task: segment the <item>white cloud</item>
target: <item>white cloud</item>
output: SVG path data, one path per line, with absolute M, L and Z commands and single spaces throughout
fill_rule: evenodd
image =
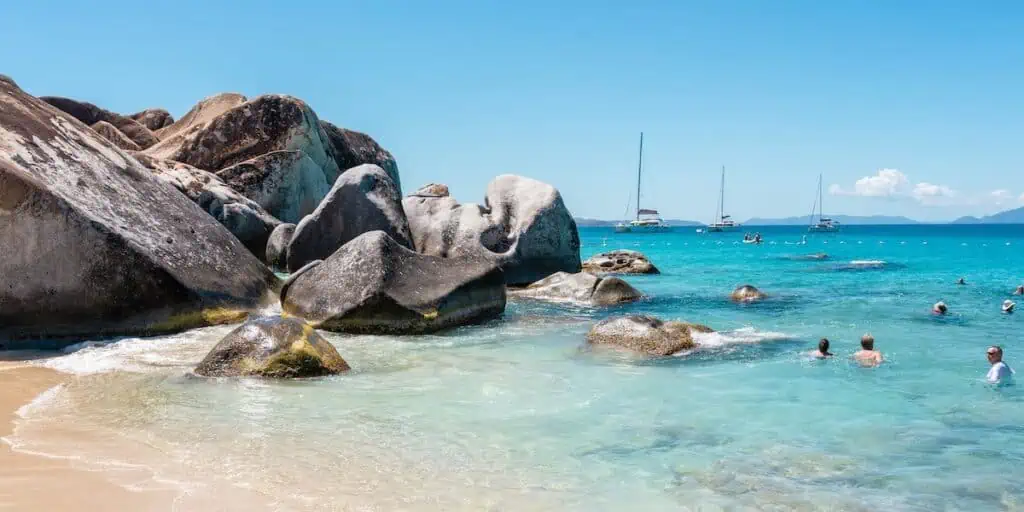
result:
M 956 191 L 945 185 L 920 182 L 912 186 L 909 177 L 898 169 L 885 168 L 880 170 L 874 175 L 862 177 L 855 182 L 852 189 L 845 189 L 839 185 L 833 185 L 829 187 L 829 193 L 833 195 L 841 195 L 878 198 L 903 199 L 912 199 L 924 205 L 951 205 L 959 195 Z
M 866 176 L 857 180 L 850 195 L 866 197 L 889 197 L 900 195 L 905 189 L 909 182 L 907 176 L 899 170 L 893 169 L 880 169 L 876 175 L 872 176 Z
M 1012 193 L 1005 189 L 998 189 L 990 192 L 989 196 L 991 201 L 996 205 L 1002 205 L 1013 200 L 1013 196 Z
M 925 182 L 921 182 L 916 185 L 910 195 L 920 203 L 926 205 L 934 205 L 949 204 L 950 200 L 956 197 L 957 193 L 946 185 L 938 185 Z

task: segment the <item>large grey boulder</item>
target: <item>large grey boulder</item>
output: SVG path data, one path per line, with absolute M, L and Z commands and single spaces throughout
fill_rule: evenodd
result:
M 667 356 L 694 349 L 697 345 L 692 336 L 693 332 L 710 333 L 711 329 L 705 326 L 676 321 L 663 321 L 655 317 L 644 315 L 628 315 L 605 319 L 594 326 L 587 334 L 587 343 L 594 345 L 616 347 L 651 356 Z
M 587 305 L 607 306 L 631 302 L 641 299 L 643 294 L 622 279 L 615 277 L 600 277 L 587 273 L 570 274 L 565 272 L 558 272 L 525 288 L 508 290 L 510 295 L 559 302 L 569 302 Z
M 140 147 L 144 149 L 156 144 L 158 140 L 154 134 L 144 126 L 132 119 L 101 108 L 90 103 L 62 97 L 44 96 L 39 99 L 68 114 L 84 124 L 91 126 L 101 121 L 105 121 L 110 124 Z
M 407 221 L 401 203 L 400 193 L 388 174 L 377 165 L 367 164 L 346 171 L 334 184 L 331 190 L 315 210 L 298 223 L 287 250 L 288 269 L 293 271 L 314 260 L 327 258 L 348 242 L 367 232 L 381 230 L 401 245 L 409 249 L 413 247 Z
M 275 151 L 251 159 L 218 171 L 217 175 L 230 187 L 255 202 L 272 215 L 284 222 L 297 223 L 305 216 L 313 212 L 321 201 L 331 189 L 321 167 L 302 151 Z
M 343 171 L 365 164 L 374 164 L 385 170 L 394 182 L 401 194 L 401 183 L 397 163 L 392 155 L 367 134 L 339 127 L 329 122 L 321 120 L 320 123 L 328 137 L 334 150 L 334 156 L 339 169 Z
M 51 348 L 83 338 L 106 335 L 167 333 L 227 321 L 236 321 L 267 303 L 280 283 L 236 238 L 186 197 L 161 182 L 135 160 L 82 123 L 20 90 L 12 81 L 0 77 L 0 277 L 0 342 L 7 348 Z
M 539 181 L 514 175 L 503 175 L 494 179 L 488 187 L 484 206 L 458 204 L 452 197 L 437 194 L 433 189 L 422 189 L 402 201 L 416 248 L 421 253 L 440 256 L 448 256 L 469 254 L 489 257 L 501 263 L 508 285 L 523 286 L 557 272 L 578 273 L 581 269 L 579 252 L 580 242 L 575 222 L 555 188 Z
M 265 253 L 265 262 L 272 268 L 276 270 L 287 270 L 287 249 L 296 228 L 295 224 L 285 223 L 277 226 L 272 232 L 267 243 Z
M 659 274 L 660 272 L 646 256 L 639 251 L 627 250 L 617 250 L 594 255 L 582 263 L 583 271 L 599 275 L 608 274 Z
M 349 366 L 331 343 L 318 333 L 308 324 L 299 319 L 271 316 L 251 319 L 224 337 L 208 354 L 195 369 L 195 373 L 202 376 L 219 377 L 255 376 L 273 378 L 292 378 L 315 377 L 337 374 L 349 370 Z
M 144 166 L 149 169 L 161 180 L 183 193 L 224 226 L 243 243 L 248 250 L 262 260 L 271 234 L 281 222 L 262 209 L 258 204 L 235 191 L 215 175 L 189 165 L 178 162 L 153 158 L 137 152 L 134 157 Z
M 311 264 L 291 279 L 281 295 L 282 308 L 285 312 L 305 319 L 316 327 L 333 331 L 375 333 L 423 333 L 492 318 L 502 314 L 506 300 L 504 281 L 499 267 L 489 260 L 471 257 L 445 258 L 421 255 L 410 250 L 381 231 L 373 231 L 362 235 L 346 244 L 323 262 Z
M 154 132 L 167 127 L 174 123 L 174 119 L 168 111 L 164 109 L 148 109 L 129 115 L 128 117 L 143 125 L 148 129 Z

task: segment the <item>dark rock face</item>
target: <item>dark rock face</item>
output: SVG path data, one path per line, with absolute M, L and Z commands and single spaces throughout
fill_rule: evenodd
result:
M 148 148 L 158 142 L 157 137 L 144 126 L 132 119 L 103 109 L 93 104 L 61 97 L 40 97 L 39 99 L 68 114 L 85 124 L 91 126 L 101 121 L 109 123 L 143 149 Z
M 281 296 L 282 308 L 287 313 L 304 318 L 316 327 L 333 331 L 375 333 L 423 333 L 491 318 L 503 314 L 506 299 L 504 280 L 497 265 L 485 259 L 468 257 L 446 259 L 418 254 L 405 247 L 380 230 L 362 235 L 346 244 L 320 264 L 311 265 L 292 280 Z
M 137 151 L 141 149 L 138 145 L 121 132 L 116 127 L 105 121 L 99 121 L 90 127 L 107 140 L 119 148 L 128 151 Z
M 250 320 L 230 333 L 218 343 L 196 368 L 195 374 L 213 377 L 257 376 L 273 378 L 291 378 L 316 377 L 336 374 L 349 370 L 349 366 L 332 345 L 309 325 L 299 319 L 276 317 L 261 317 Z
M 245 103 L 248 99 L 241 94 L 233 93 L 223 93 L 206 98 L 198 103 L 180 119 L 167 126 L 156 131 L 160 143 L 146 151 L 151 156 L 163 159 L 168 159 L 180 148 L 186 138 L 208 127 L 211 122 L 222 114 Z
M 295 270 L 314 260 L 327 258 L 348 242 L 367 232 L 380 230 L 406 248 L 413 248 L 407 219 L 401 205 L 401 194 L 387 173 L 378 166 L 367 164 L 346 171 L 335 183 L 333 187 L 314 212 L 302 219 L 296 227 L 287 251 L 288 270 Z
M 626 349 L 646 355 L 663 357 L 696 348 L 697 344 L 693 341 L 691 332 L 707 332 L 711 330 L 707 327 L 675 321 L 666 322 L 651 316 L 641 315 L 628 315 L 630 316 L 614 317 L 601 321 L 590 330 L 587 336 L 588 343 L 595 345 L 605 345 Z
M 328 137 L 333 148 L 338 168 L 343 171 L 365 164 L 372 164 L 382 168 L 392 178 L 401 195 L 401 183 L 397 164 L 393 156 L 368 135 L 358 132 L 338 127 L 328 121 L 319 121 Z
M 616 250 L 595 255 L 582 263 L 583 271 L 595 274 L 607 274 L 611 273 L 626 274 L 660 274 L 659 270 L 651 263 L 647 257 L 638 251 L 628 250 Z
M 453 198 L 436 194 L 433 189 L 422 190 L 402 201 L 416 248 L 421 253 L 445 257 L 465 254 L 484 255 L 501 263 L 508 285 L 519 286 L 532 283 L 556 272 L 578 273 L 581 269 L 579 253 L 580 242 L 576 224 L 555 188 L 538 181 L 513 175 L 504 175 L 496 178 L 489 184 L 484 208 L 473 204 L 459 205 Z
M 6 348 L 49 348 L 80 338 L 99 335 L 164 333 L 240 319 L 266 302 L 281 283 L 226 230 L 185 197 L 160 182 L 135 160 L 80 122 L 18 89 L 11 81 L 0 81 L 0 276 L 8 277 L 0 288 L 0 339 L 47 338 L 47 343 L 6 341 Z
M 740 302 L 755 302 L 763 299 L 767 296 L 755 287 L 751 285 L 742 285 L 734 290 L 730 295 L 730 297 L 733 301 Z
M 600 306 L 606 306 L 636 301 L 642 298 L 643 294 L 623 280 L 615 277 L 598 277 L 588 273 L 569 274 L 565 272 L 558 272 L 525 288 L 509 290 L 510 294 L 514 296 L 529 297 L 543 300 L 561 301 Z
M 315 210 L 319 203 L 331 189 L 321 168 L 302 151 L 275 151 L 220 170 L 217 174 L 231 188 L 254 201 L 275 217 L 285 222 L 296 223 Z
M 271 234 L 280 222 L 266 212 L 257 204 L 231 189 L 213 174 L 179 162 L 157 159 L 138 152 L 135 157 L 141 164 L 155 173 L 158 179 L 178 189 L 229 230 L 249 251 L 262 260 Z
M 277 226 L 271 234 L 267 243 L 265 254 L 265 262 L 272 268 L 276 270 L 285 270 L 287 267 L 287 249 L 296 228 L 295 224 L 285 223 Z
M 163 109 L 147 109 L 127 116 L 154 132 L 170 125 L 174 123 L 174 119 L 169 112 Z

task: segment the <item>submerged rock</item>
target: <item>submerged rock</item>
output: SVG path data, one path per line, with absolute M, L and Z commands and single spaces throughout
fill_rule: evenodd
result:
M 164 109 L 147 109 L 127 116 L 154 132 L 170 125 L 174 123 L 174 119 L 168 111 Z
M 501 265 L 508 284 L 514 286 L 527 285 L 557 272 L 577 273 L 581 270 L 579 253 L 580 241 L 575 222 L 555 188 L 542 182 L 514 175 L 501 175 L 488 185 L 485 207 L 471 204 L 460 205 L 452 198 L 437 193 L 440 186 L 433 184 L 406 198 L 403 203 L 416 249 L 421 253 L 438 256 L 477 255 L 492 259 Z
M 630 315 L 606 319 L 595 325 L 586 336 L 589 344 L 613 346 L 652 356 L 668 356 L 684 351 L 691 350 L 697 347 L 692 337 L 692 332 L 712 332 L 705 326 L 675 321 L 663 321 L 655 317 L 644 315 Z
M 730 297 L 733 301 L 740 302 L 752 302 L 764 299 L 766 295 L 755 287 L 751 285 L 742 285 L 734 290 L 730 295 Z
M 141 148 L 145 150 L 158 142 L 157 137 L 144 126 L 132 119 L 106 110 L 90 103 L 62 97 L 40 97 L 39 99 L 68 114 L 84 124 L 91 126 L 99 122 L 104 121 L 110 124 Z
M 135 143 L 111 124 L 105 121 L 99 121 L 91 126 L 91 128 L 120 149 L 131 151 L 137 151 L 141 149 L 140 146 Z
M 268 302 L 280 282 L 225 229 L 183 195 L 162 183 L 138 162 L 80 122 L 18 89 L 12 81 L 0 79 L 0 275 L 5 278 L 0 290 L 0 339 L 46 338 L 48 342 L 7 342 L 6 347 L 52 348 L 73 340 L 100 335 L 157 334 L 237 320 Z
M 558 272 L 525 288 L 508 290 L 512 296 L 528 297 L 544 300 L 565 301 L 602 306 L 606 306 L 636 301 L 643 297 L 642 293 L 623 280 L 616 277 L 600 277 L 585 273 L 570 274 L 565 272 Z
M 265 252 L 265 262 L 272 268 L 276 270 L 286 270 L 287 266 L 287 249 L 295 230 L 296 226 L 293 224 L 284 223 L 277 226 L 273 231 L 268 240 Z
M 275 316 L 251 319 L 227 335 L 215 346 L 195 369 L 195 374 L 213 377 L 257 376 L 275 378 L 293 378 L 327 376 L 343 372 L 351 369 L 331 343 L 318 333 L 308 324 L 299 319 Z
M 282 309 L 287 313 L 304 318 L 318 328 L 334 331 L 372 333 L 424 333 L 496 317 L 504 311 L 506 296 L 504 282 L 500 269 L 494 262 L 479 258 L 465 257 L 446 259 L 418 254 L 405 247 L 382 231 L 371 231 L 349 242 L 321 263 L 308 265 L 291 279 L 281 294 Z
M 345 244 L 365 233 L 378 230 L 385 232 L 392 239 L 410 250 L 413 246 L 406 217 L 401 205 L 400 193 L 388 174 L 376 165 L 366 164 L 346 171 L 335 183 L 332 189 L 314 211 L 299 222 L 290 241 L 287 252 L 288 270 L 295 270 L 314 260 L 327 258 Z
M 660 272 L 649 260 L 645 255 L 638 251 L 628 250 L 616 250 L 592 256 L 582 263 L 583 271 L 595 274 L 617 273 L 622 274 L 659 274 Z

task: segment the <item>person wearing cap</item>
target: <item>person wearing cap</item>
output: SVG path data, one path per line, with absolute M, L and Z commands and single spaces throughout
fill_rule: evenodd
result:
M 1003 356 L 1003 351 L 1001 347 L 995 345 L 987 348 L 987 358 L 991 366 L 987 374 L 986 379 L 989 383 L 1003 385 L 1012 383 L 1014 371 L 1002 360 Z
M 949 311 L 946 305 L 943 301 L 939 301 L 933 305 L 932 313 L 939 315 L 944 315 Z
M 1005 313 L 1013 313 L 1014 309 L 1016 305 L 1012 300 L 1005 300 L 1002 305 L 1002 311 Z
M 827 338 L 822 338 L 819 342 L 818 349 L 809 353 L 809 356 L 814 358 L 823 359 L 828 358 L 833 356 L 833 354 L 829 352 L 830 343 Z
M 1024 285 L 1020 285 L 1015 289 L 1014 294 L 1015 295 L 1024 295 Z
M 861 339 L 861 345 L 862 349 L 853 355 L 853 359 L 863 366 L 876 366 L 883 362 L 883 358 L 882 353 L 874 349 L 874 340 L 873 336 L 869 334 L 865 334 Z

